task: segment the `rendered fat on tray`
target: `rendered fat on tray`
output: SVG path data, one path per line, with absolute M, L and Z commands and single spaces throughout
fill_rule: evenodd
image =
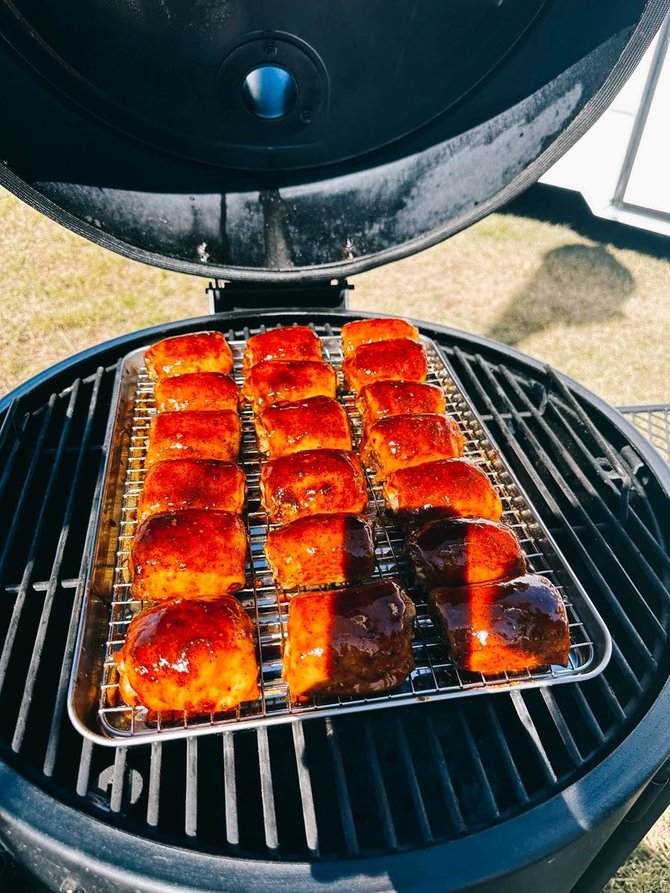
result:
M 328 592 L 305 593 L 295 596 L 290 603 L 283 666 L 283 677 L 288 684 L 293 701 L 307 697 L 357 695 L 389 691 L 403 682 L 414 667 L 412 648 L 414 605 L 405 592 L 394 581 L 384 581 Z
M 176 598 L 195 599 L 213 599 L 240 589 L 244 586 L 247 551 L 247 539 L 245 525 L 237 515 L 225 512 L 191 509 L 183 511 L 150 517 L 140 525 L 132 541 L 130 562 L 132 578 L 131 591 L 134 598 L 144 601 L 156 601 Z
M 376 422 L 365 435 L 361 447 L 361 455 L 366 465 L 375 470 L 382 479 L 397 470 L 437 460 L 459 457 L 462 453 L 465 438 L 456 422 L 448 416 L 427 414 L 423 415 L 395 416 Z
M 230 347 L 221 333 L 214 331 L 207 331 L 197 333 L 166 338 L 149 347 L 145 353 L 145 363 L 151 379 L 158 380 L 167 377 L 199 372 L 217 372 L 230 375 L 234 366 L 234 358 Z
M 135 617 L 130 623 L 123 648 L 115 656 L 120 676 L 120 691 L 124 701 L 131 706 L 141 705 L 155 712 L 172 712 L 213 713 L 234 709 L 242 702 L 259 698 L 258 671 L 253 624 L 241 605 L 232 597 L 225 596 L 214 601 L 175 600 L 149 608 Z
M 424 382 L 427 375 L 427 361 L 425 352 L 421 344 L 404 338 L 360 345 L 353 353 L 342 361 L 342 369 L 347 386 L 351 391 L 358 393 L 365 386 L 378 381 L 387 380 L 398 380 Z
M 389 340 L 406 339 L 418 341 L 420 336 L 417 328 L 406 320 L 397 318 L 379 318 L 356 320 L 345 324 L 341 330 L 342 348 L 344 357 L 349 357 L 362 345 Z
M 327 449 L 352 450 L 352 439 L 349 421 L 345 411 L 338 401 L 329 397 L 317 396 L 299 402 L 283 403 L 265 409 L 255 420 L 260 451 L 272 458 L 306 450 L 319 449 Z
M 545 666 L 566 666 L 569 660 L 570 638 L 566 609 L 558 590 L 545 576 L 526 574 L 514 579 L 456 587 L 437 587 L 429 592 L 429 606 L 448 644 L 452 660 L 462 670 L 494 675 L 506 672 L 519 672 Z
M 364 475 L 359 458 L 352 452 L 325 449 L 304 451 L 268 461 L 261 470 L 260 481 L 261 500 L 271 523 L 285 524 L 304 516 L 318 514 L 347 513 L 358 514 L 367 510 L 368 504 L 368 494 Z
M 335 397 L 337 389 L 337 377 L 332 365 L 319 361 L 275 361 L 269 360 L 258 364 L 249 370 L 243 388 L 243 394 L 252 405 L 255 412 L 259 413 L 268 406 L 284 402 L 294 402 L 317 396 Z
M 158 462 L 148 469 L 138 501 L 137 518 L 140 523 L 152 515 L 192 509 L 213 510 L 241 514 L 244 508 L 246 493 L 246 480 L 243 471 L 235 464 L 211 460 L 189 459 L 175 459 Z
M 379 381 L 363 387 L 355 403 L 361 414 L 363 425 L 366 430 L 376 422 L 384 418 L 401 415 L 434 414 L 444 415 L 446 411 L 446 401 L 442 389 L 436 385 L 417 382 L 401 381 Z
M 216 460 L 232 463 L 236 461 L 239 453 L 242 427 L 239 415 L 232 411 L 206 411 L 186 410 L 181 412 L 160 413 L 152 418 L 149 428 L 148 437 L 149 441 L 146 455 L 145 464 L 149 467 L 159 461 L 182 458 Z
M 327 515 L 311 515 L 269 532 L 265 549 L 267 558 L 277 584 L 284 589 L 358 581 L 370 576 L 373 571 L 375 562 L 373 529 L 370 521 L 362 516 L 342 513 Z
M 230 376 L 215 372 L 196 372 L 161 379 L 155 383 L 154 396 L 157 412 L 170 412 L 188 410 L 204 410 L 208 411 L 223 410 L 237 411 L 240 400 L 240 393 L 238 385 Z
M 243 359 L 243 369 L 245 373 L 259 363 L 270 360 L 277 361 L 320 361 L 322 357 L 321 339 L 308 326 L 293 326 L 274 329 L 247 338 Z
M 435 461 L 400 469 L 390 474 L 383 483 L 384 497 L 402 529 L 411 532 L 430 520 L 452 517 L 478 518 L 499 521 L 502 514 L 501 499 L 484 471 L 473 462 L 464 458 Z

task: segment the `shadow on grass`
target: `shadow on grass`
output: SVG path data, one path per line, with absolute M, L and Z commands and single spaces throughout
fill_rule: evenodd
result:
M 635 282 L 631 273 L 602 246 L 593 247 L 580 244 L 561 246 L 547 253 L 537 273 L 513 298 L 498 320 L 493 324 L 488 333 L 494 339 L 510 345 L 517 345 L 526 337 L 557 323 L 581 325 L 613 318 L 619 313 L 627 298 L 634 290 Z
M 575 232 L 592 241 L 611 245 L 620 249 L 637 251 L 652 257 L 670 259 L 670 237 L 594 216 L 580 193 L 543 184 L 536 184 L 497 212 L 499 213 L 516 215 L 567 226 Z

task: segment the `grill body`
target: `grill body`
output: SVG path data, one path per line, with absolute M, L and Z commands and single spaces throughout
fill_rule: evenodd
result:
M 332 890 L 513 891 L 523 886 L 547 891 L 586 890 L 604 869 L 600 849 L 621 837 L 629 849 L 636 841 L 621 831 L 636 817 L 639 840 L 667 794 L 661 790 L 668 755 L 667 720 L 670 710 L 668 619 L 670 612 L 668 545 L 658 521 L 669 513 L 669 467 L 620 416 L 577 385 L 515 351 L 451 330 L 423 325 L 423 332 L 441 343 L 500 452 L 518 478 L 610 628 L 615 646 L 610 666 L 596 679 L 551 689 L 507 693 L 253 731 L 226 732 L 202 738 L 110 750 L 81 738 L 67 720 L 65 702 L 81 595 L 80 565 L 103 458 L 101 449 L 116 368 L 122 355 L 159 337 L 214 326 L 242 338 L 260 327 L 310 321 L 320 334 L 333 334 L 351 314 L 315 310 L 248 315 L 242 312 L 172 324 L 101 345 L 24 384 L 0 403 L 0 492 L 4 507 L 0 544 L 0 710 L 0 838 L 12 856 L 51 890 L 68 880 L 88 892 L 125 889 Z M 606 857 L 612 869 L 628 854 L 621 845 Z

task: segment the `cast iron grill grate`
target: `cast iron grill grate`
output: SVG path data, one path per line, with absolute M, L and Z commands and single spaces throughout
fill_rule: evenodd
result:
M 182 847 L 259 858 L 331 859 L 410 849 L 467 835 L 521 812 L 580 777 L 621 740 L 655 696 L 668 675 L 668 552 L 654 518 L 667 497 L 651 472 L 645 478 L 626 458 L 626 437 L 609 418 L 588 407 L 557 375 L 461 337 L 441 335 L 439 339 L 495 444 L 517 476 L 613 633 L 614 651 L 609 667 L 597 678 L 571 685 L 283 726 L 111 750 L 82 738 L 67 721 L 65 703 L 80 597 L 78 574 L 102 458 L 101 449 L 116 365 L 87 369 L 85 376 L 44 400 L 16 399 L 3 415 L 0 433 L 0 496 L 2 503 L 0 562 L 0 754 L 33 782 L 59 800 L 146 839 L 178 844 Z M 284 324 L 305 317 L 287 314 L 275 321 Z M 318 334 L 335 334 L 327 325 Z M 229 334 L 247 338 L 249 330 Z

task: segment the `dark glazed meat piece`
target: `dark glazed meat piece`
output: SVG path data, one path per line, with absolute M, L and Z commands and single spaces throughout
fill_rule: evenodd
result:
M 345 358 L 342 363 L 342 368 L 348 389 L 357 393 L 365 386 L 378 381 L 387 380 L 398 380 L 424 382 L 427 374 L 427 362 L 425 352 L 421 344 L 405 338 L 361 345 L 351 356 Z
M 367 429 L 381 419 L 399 415 L 444 414 L 446 410 L 445 396 L 440 387 L 425 383 L 402 381 L 378 381 L 363 388 L 356 402 L 362 417 L 364 427 Z
M 268 514 L 271 523 L 285 524 L 304 516 L 318 514 L 348 513 L 357 514 L 365 511 L 369 505 L 365 480 L 360 461 L 354 453 L 335 450 L 309 450 L 271 460 L 263 466 L 260 478 L 261 501 Z
M 258 699 L 258 668 L 252 622 L 238 602 L 232 597 L 225 596 L 210 602 L 178 600 L 152 607 L 136 616 L 130 624 L 124 646 L 115 658 L 120 674 L 120 688 L 123 699 L 131 706 L 140 704 L 155 712 L 171 712 L 212 713 L 234 709 L 242 702 Z
M 255 366 L 249 371 L 243 387 L 243 394 L 252 405 L 255 412 L 259 413 L 267 407 L 284 402 L 294 402 L 317 396 L 336 397 L 337 377 L 333 367 L 323 362 L 309 361 L 265 361 Z
M 276 581 L 283 589 L 358 581 L 370 576 L 374 568 L 374 540 L 371 522 L 363 517 L 351 514 L 310 515 L 268 533 L 266 555 Z
M 406 530 L 414 530 L 432 518 L 465 517 L 498 521 L 502 513 L 501 500 L 484 471 L 469 460 L 460 458 L 436 461 L 398 470 L 390 474 L 383 485 L 384 496 L 390 508 L 397 514 L 400 525 Z
M 216 460 L 232 463 L 236 461 L 239 452 L 241 437 L 241 422 L 237 413 L 232 411 L 206 411 L 187 410 L 180 412 L 160 413 L 153 417 L 149 428 L 147 453 L 145 461 L 147 468 L 159 461 L 182 458 Z
M 403 319 L 392 318 L 361 319 L 343 325 L 341 332 L 343 355 L 347 357 L 354 353 L 357 348 L 365 344 L 398 339 L 406 339 L 418 341 L 420 336 L 418 330 L 415 326 Z
M 246 479 L 241 469 L 234 464 L 217 461 L 179 459 L 159 462 L 151 466 L 146 475 L 138 501 L 137 517 L 140 522 L 152 515 L 194 509 L 215 510 L 239 514 L 243 511 L 246 492 Z
M 160 379 L 155 385 L 154 392 L 157 412 L 168 412 L 188 410 L 224 410 L 237 411 L 240 400 L 240 392 L 237 384 L 230 376 L 215 372 L 197 372 Z
M 307 326 L 292 326 L 267 331 L 250 337 L 247 341 L 243 361 L 243 368 L 246 372 L 255 365 L 268 360 L 275 360 L 322 361 L 321 341 L 315 333 Z
M 558 590 L 546 577 L 528 574 L 511 580 L 458 587 L 442 587 L 429 591 L 429 604 L 447 642 L 453 662 L 462 670 L 492 674 L 521 671 L 538 667 L 554 665 L 566 666 L 569 660 L 570 636 L 566 610 Z
M 349 422 L 345 411 L 338 401 L 332 398 L 320 396 L 297 402 L 277 404 L 266 409 L 256 419 L 256 428 L 260 450 L 271 458 L 287 455 L 300 451 L 318 449 L 335 449 L 351 451 L 352 447 L 352 440 Z
M 221 333 L 214 331 L 196 333 L 171 337 L 160 341 L 148 348 L 145 354 L 145 363 L 150 377 L 158 381 L 165 377 L 197 372 L 216 372 L 227 374 L 233 372 L 234 358 L 230 347 Z
M 145 601 L 157 601 L 177 598 L 210 599 L 241 589 L 244 585 L 247 548 L 246 530 L 241 519 L 231 513 L 192 509 L 175 513 L 153 516 L 140 525 L 132 541 L 130 563 L 132 575 L 131 590 L 133 597 Z
M 425 414 L 426 415 L 394 416 L 377 422 L 369 429 L 361 444 L 361 456 L 367 467 L 378 470 L 379 476 L 384 479 L 397 470 L 438 460 L 458 457 L 462 454 L 464 438 L 456 422 L 448 416 Z
M 520 544 L 512 529 L 505 525 L 481 519 L 433 520 L 408 537 L 406 546 L 408 555 L 414 566 L 418 578 L 427 586 L 457 586 L 470 583 L 478 583 L 516 576 L 525 573 L 526 566 Z
M 290 604 L 283 667 L 283 677 L 289 686 L 291 697 L 295 700 L 310 696 L 342 696 L 368 694 L 388 691 L 403 682 L 414 666 L 412 651 L 412 625 L 415 615 L 414 605 L 404 591 L 394 582 L 387 580 L 363 586 L 334 591 L 305 593 L 295 596 Z

